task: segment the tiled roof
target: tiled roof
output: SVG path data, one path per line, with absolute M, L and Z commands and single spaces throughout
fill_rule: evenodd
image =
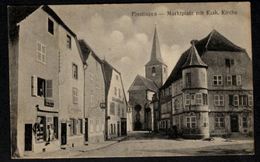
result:
M 201 59 L 194 44 L 195 42 L 194 40 L 192 41 L 191 42 L 192 45 L 188 52 L 188 55 L 185 63 L 183 64 L 182 69 L 190 67 L 207 67 L 207 66 Z
M 130 87 L 128 91 L 132 91 L 139 90 L 139 86 L 143 86 L 145 89 L 150 90 L 154 92 L 157 92 L 158 91 L 158 87 L 156 86 L 155 82 L 154 82 L 151 80 L 140 75 L 137 75 L 133 83 Z M 134 87 L 138 87 L 137 89 Z M 142 84 L 139 84 L 140 83 Z
M 240 52 L 245 52 L 245 49 L 242 48 L 234 44 L 214 29 L 209 35 L 202 39 L 198 41 L 194 42 L 194 44 L 200 57 L 205 54 L 206 51 L 221 51 Z M 181 71 L 182 67 L 185 63 L 188 58 L 191 48 L 190 48 L 184 52 L 179 59 L 171 73 L 168 78 L 164 84 L 160 89 L 163 89 L 171 85 L 171 83 L 181 78 L 182 73 Z

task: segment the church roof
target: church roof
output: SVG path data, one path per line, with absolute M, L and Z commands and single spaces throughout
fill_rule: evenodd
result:
M 188 52 L 188 55 L 185 63 L 183 64 L 182 69 L 190 67 L 207 67 L 207 66 L 201 59 L 194 44 L 195 44 L 195 41 L 194 40 L 192 41 L 191 42 L 192 45 Z
M 194 46 L 196 49 L 199 56 L 202 57 L 205 53 L 207 51 L 220 51 L 239 52 L 245 52 L 245 49 L 242 48 L 234 44 L 217 31 L 215 29 L 204 38 L 198 41 L 196 41 L 194 42 Z M 186 61 L 188 58 L 190 51 L 192 47 L 191 47 L 183 53 L 176 64 L 168 78 L 164 84 L 160 89 L 162 89 L 168 87 L 173 82 L 181 78 L 182 73 L 181 70 L 186 62 Z
M 155 83 L 151 80 L 140 75 L 137 75 L 135 79 L 130 87 L 128 91 L 143 90 L 150 90 L 154 92 L 157 92 L 158 90 L 158 88 Z
M 162 59 L 161 54 L 160 45 L 158 36 L 156 26 L 155 29 L 153 38 L 153 42 L 151 52 L 151 56 L 149 62 L 145 65 L 150 65 L 159 64 L 157 63 L 161 64 L 165 64 Z

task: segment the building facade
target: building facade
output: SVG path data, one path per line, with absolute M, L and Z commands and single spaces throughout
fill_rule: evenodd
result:
M 86 144 L 91 143 L 99 143 L 105 140 L 105 104 L 105 88 L 104 73 L 102 65 L 102 61 L 87 44 L 84 40 L 79 40 L 80 47 L 86 64 L 84 72 L 84 83 L 85 81 L 84 88 L 84 107 L 85 129 L 85 137 L 84 139 Z
M 161 55 L 159 40 L 156 28 L 155 28 L 152 47 L 150 60 L 148 62 L 145 66 L 145 77 L 138 75 L 136 77 L 129 89 L 129 104 L 131 108 L 132 112 L 132 123 L 133 130 L 154 130 L 154 118 L 153 120 L 154 115 L 153 104 L 151 104 L 154 94 L 158 92 L 159 87 L 164 83 L 167 78 L 167 65 L 163 61 Z
M 234 134 L 245 134 L 249 135 L 253 133 L 253 96 L 252 73 L 252 62 L 245 50 L 235 45 L 214 29 L 208 36 L 198 41 L 192 41 L 191 47 L 183 53 L 164 85 L 160 89 L 161 98 L 166 98 L 167 94 L 172 97 L 171 112 L 166 113 L 171 115 L 171 121 L 169 126 L 176 126 L 179 133 L 188 138 L 206 138 L 210 136 L 228 136 Z M 165 126 L 164 122 L 162 119 L 160 123 L 163 129 L 170 128 Z M 163 100 L 161 100 L 161 118 L 163 115 Z M 171 90 L 171 96 L 167 91 Z
M 127 104 L 122 80 L 121 73 L 113 67 L 106 61 L 104 59 L 103 63 L 104 73 L 106 85 L 106 103 L 107 107 L 106 112 L 106 139 L 110 139 L 121 136 L 125 136 L 127 133 L 127 118 L 126 114 L 127 108 Z
M 50 151 L 68 147 L 74 147 L 86 144 L 104 142 L 106 133 L 106 109 L 105 76 L 103 62 L 87 44 L 84 40 L 78 40 L 76 35 L 60 18 L 49 6 L 33 6 L 29 7 L 9 7 L 9 44 L 10 104 L 12 157 L 18 157 L 33 153 Z M 109 98 L 121 103 L 119 118 L 116 122 L 117 125 L 119 120 L 119 135 L 126 134 L 126 103 L 121 74 L 117 71 L 113 69 L 111 80 L 111 86 L 117 86 L 120 91 L 117 98 Z M 111 89 L 111 97 L 114 90 Z M 119 80 L 115 79 L 119 76 Z
M 61 107 L 60 105 L 62 98 L 60 98 L 60 83 L 59 76 L 61 76 L 61 56 L 72 54 L 66 50 L 66 35 L 70 35 L 73 42 L 74 42 L 75 35 L 48 6 L 40 6 L 42 7 L 12 8 L 15 14 L 10 16 L 9 46 L 10 74 L 12 78 L 10 83 L 11 113 L 12 152 L 12 156 L 22 156 L 26 153 L 48 151 L 60 148 L 61 138 L 60 123 L 61 109 L 66 111 L 67 107 Z M 75 51 L 73 58 L 77 58 L 78 52 L 76 47 L 72 45 Z M 68 98 L 73 99 L 70 92 Z M 82 109 L 82 103 L 78 109 Z M 80 84 L 76 86 L 81 86 Z

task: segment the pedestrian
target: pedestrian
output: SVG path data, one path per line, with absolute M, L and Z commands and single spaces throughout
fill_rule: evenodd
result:
M 46 144 L 45 145 L 51 144 L 50 143 L 50 133 L 51 135 L 50 130 L 50 125 L 47 125 L 46 136 Z

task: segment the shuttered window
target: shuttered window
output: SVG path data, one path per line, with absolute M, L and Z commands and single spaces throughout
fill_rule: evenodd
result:
M 48 98 L 52 98 L 53 96 L 53 87 L 52 80 L 47 80 L 46 83 L 46 97 Z

